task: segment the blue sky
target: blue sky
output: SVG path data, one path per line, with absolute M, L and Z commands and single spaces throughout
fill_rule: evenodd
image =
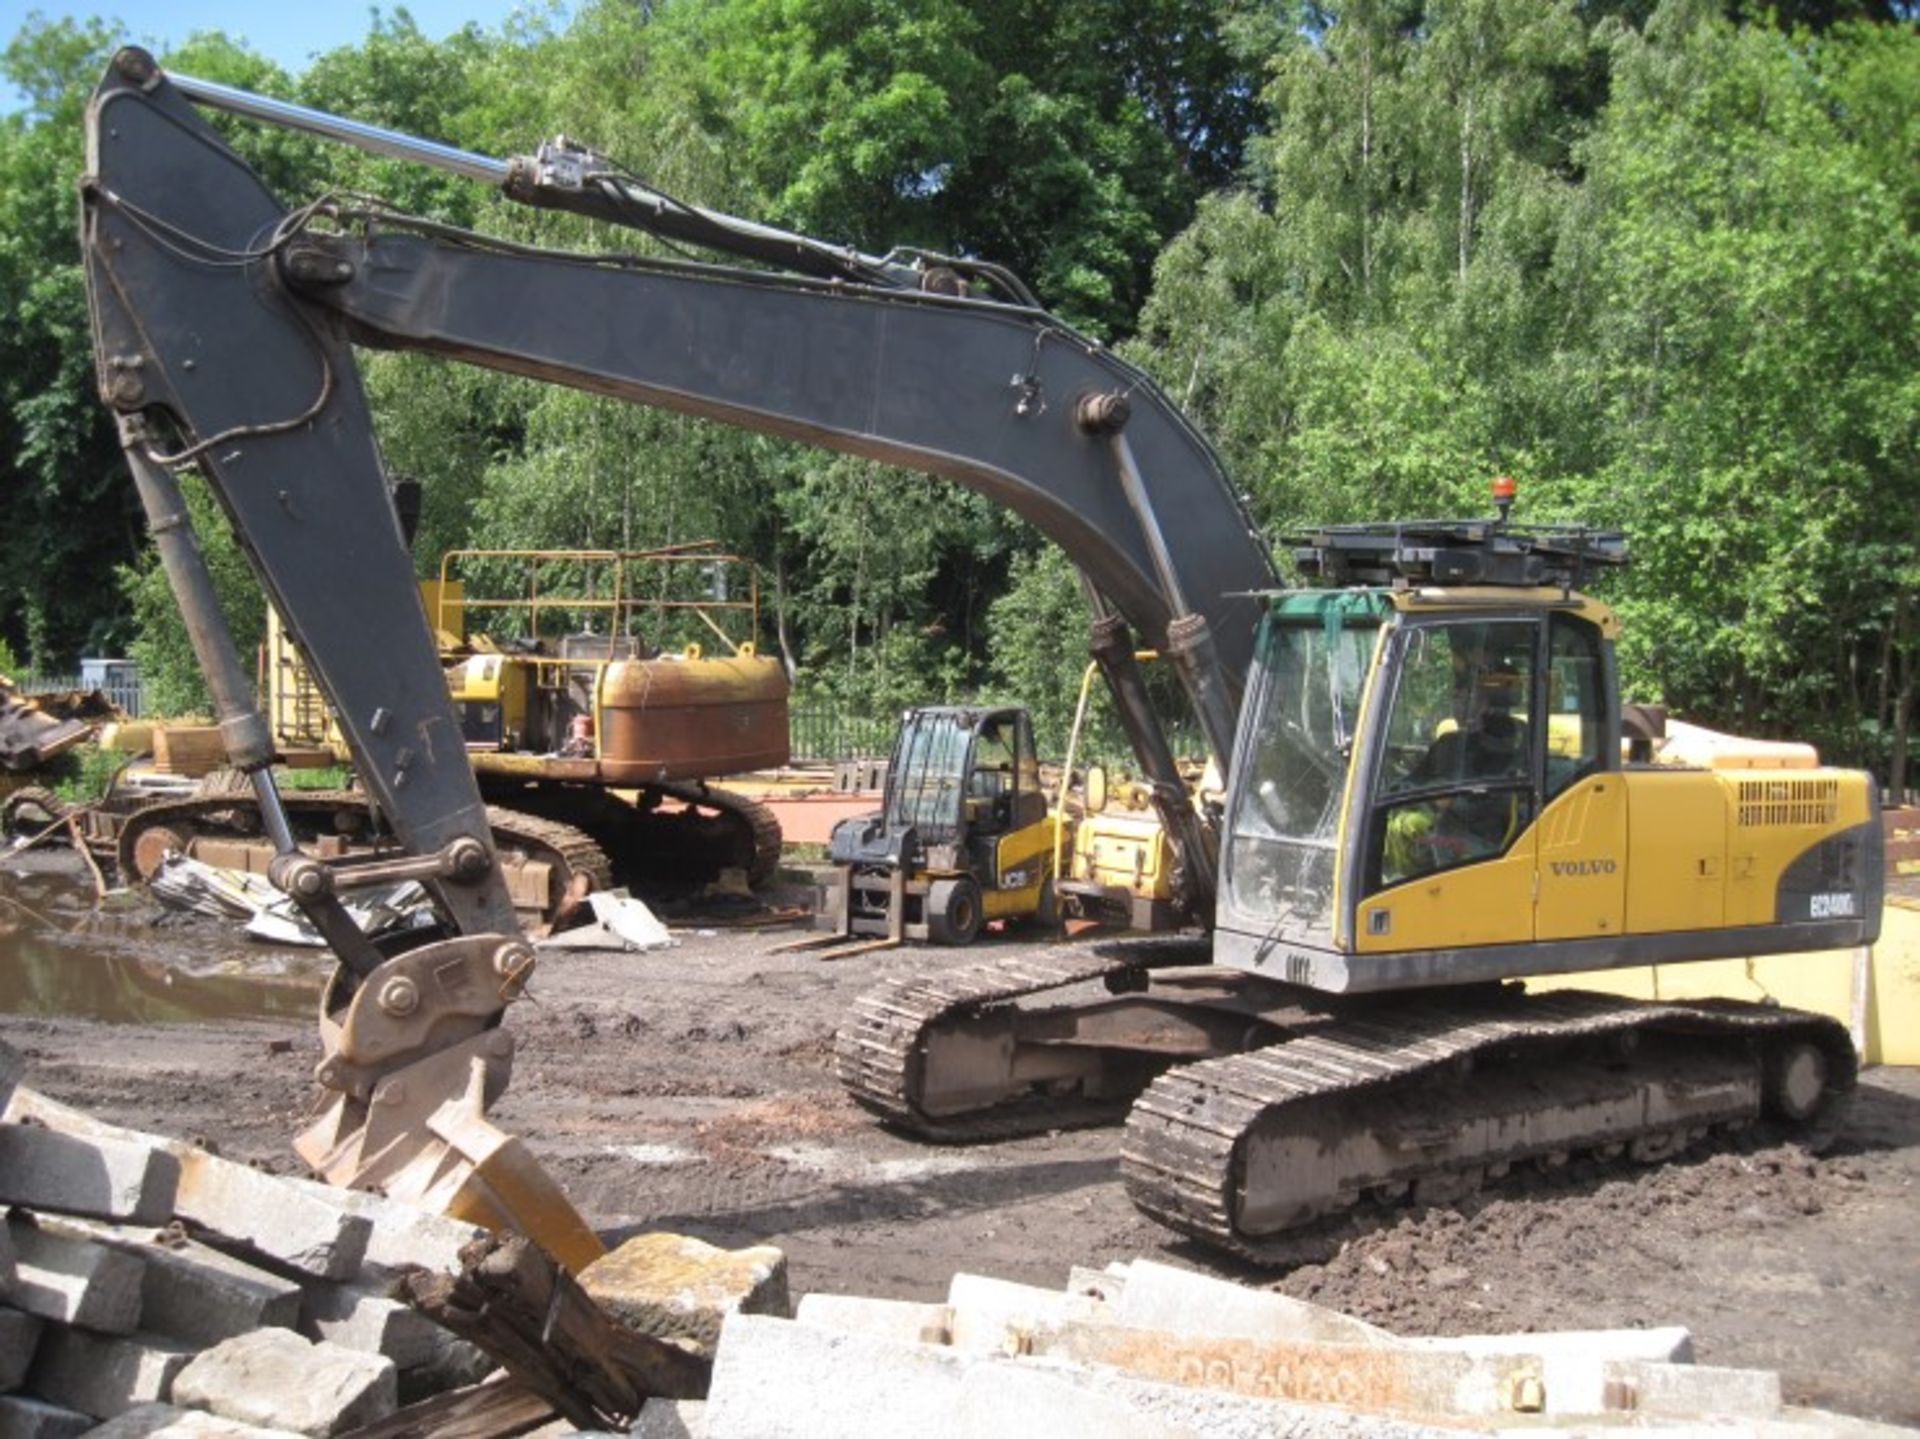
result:
M 0 0 L 0 45 L 11 40 L 31 13 L 82 20 L 97 16 L 122 21 L 135 37 L 161 50 L 198 30 L 221 30 L 293 71 L 302 70 L 314 54 L 360 40 L 369 31 L 373 6 L 367 4 L 277 0 L 101 0 L 73 4 L 68 0 Z M 426 35 L 437 40 L 471 22 L 495 30 L 514 10 L 543 10 L 542 0 L 410 0 L 403 6 L 389 0 L 377 7 L 386 15 L 404 7 Z M 18 110 L 24 100 L 12 87 L 0 81 L 0 113 Z

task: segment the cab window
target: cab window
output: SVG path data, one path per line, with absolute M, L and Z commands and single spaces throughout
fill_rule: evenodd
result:
M 1605 767 L 1606 741 L 1601 643 L 1598 630 L 1588 622 L 1557 615 L 1551 621 L 1549 636 L 1545 793 L 1549 800 L 1574 782 Z
M 1370 835 L 1375 889 L 1502 854 L 1531 822 L 1535 810 L 1532 709 L 1538 624 L 1530 620 L 1435 623 L 1407 630 L 1386 731 L 1386 747 Z

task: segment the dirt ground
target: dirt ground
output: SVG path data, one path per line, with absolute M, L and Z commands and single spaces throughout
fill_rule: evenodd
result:
M 850 998 L 882 978 L 928 962 L 916 951 L 832 961 L 766 952 L 791 931 L 690 931 L 671 952 L 550 956 L 510 1022 L 521 1043 L 516 1077 L 495 1118 L 524 1137 L 609 1237 L 664 1226 L 730 1245 L 767 1240 L 787 1250 L 794 1289 L 936 1299 L 959 1269 L 1058 1288 L 1070 1267 L 1146 1256 L 1276 1287 L 1411 1334 L 1675 1324 L 1691 1327 L 1701 1362 L 1779 1369 L 1790 1401 L 1920 1424 L 1920 1070 L 1876 1070 L 1867 1074 L 1840 1145 L 1818 1160 L 1778 1146 L 1720 1150 L 1657 1169 L 1579 1167 L 1511 1183 L 1454 1209 L 1375 1211 L 1339 1232 L 1328 1260 L 1275 1275 L 1220 1261 L 1136 1213 L 1119 1184 L 1115 1128 L 1068 1132 L 965 1148 L 927 1148 L 880 1129 L 842 1095 L 831 1071 L 831 1035 Z M 297 1167 L 286 1143 L 307 1109 L 318 1044 L 307 1012 L 321 972 L 315 957 L 250 946 L 219 923 L 166 916 L 137 900 L 100 913 L 69 856 L 0 864 L 0 1034 L 30 1059 L 30 1083 L 111 1119 L 216 1143 L 223 1152 L 279 1170 Z M 1017 953 L 1016 941 L 990 940 L 985 953 Z

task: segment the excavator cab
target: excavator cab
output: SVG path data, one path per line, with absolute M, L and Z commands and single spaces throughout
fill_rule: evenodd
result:
M 1858 919 L 1877 912 L 1873 792 L 1862 776 L 1807 765 L 1792 774 L 1730 761 L 1715 771 L 1623 762 L 1612 612 L 1575 588 L 1596 567 L 1625 561 L 1618 534 L 1471 521 L 1323 530 L 1298 555 L 1304 569 L 1348 586 L 1275 594 L 1262 625 L 1228 802 L 1216 954 L 1226 964 L 1332 992 L 1470 983 L 1539 974 L 1857 943 Z
M 879 935 L 894 943 L 908 937 L 946 944 L 969 944 L 988 920 L 1042 914 L 1051 902 L 1050 870 L 1056 824 L 1042 789 L 1030 718 L 1023 708 L 928 706 L 907 711 L 895 741 L 880 813 L 844 821 L 834 829 L 829 850 L 837 872 L 823 894 L 822 921 L 841 936 Z

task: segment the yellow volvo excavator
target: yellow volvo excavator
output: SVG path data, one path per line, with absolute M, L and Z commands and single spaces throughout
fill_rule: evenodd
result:
M 89 104 L 82 229 L 98 375 L 238 769 L 250 776 L 277 852 L 270 873 L 332 943 L 341 964 L 324 1001 L 323 1115 L 297 1147 L 331 1181 L 385 1187 L 497 1224 L 519 1223 L 571 1264 L 599 1245 L 517 1144 L 483 1118 L 508 1079 L 514 1044 L 502 1018 L 532 973 L 390 497 L 350 344 L 416 349 L 917 468 L 1011 506 L 1073 557 L 1094 611 L 1090 642 L 1174 857 L 1166 888 L 1185 915 L 1213 926 L 1211 950 L 1059 951 L 909 976 L 862 1000 L 837 1045 L 850 1092 L 892 1123 L 939 1139 L 1043 1128 L 1129 1108 L 1122 1169 L 1145 1211 L 1202 1239 L 1260 1259 L 1296 1227 L 1357 1198 L 1447 1194 L 1517 1162 L 1629 1149 L 1646 1158 L 1767 1113 L 1820 1133 L 1854 1083 L 1854 1051 L 1832 1021 L 1761 1006 L 1522 994 L 1509 981 L 1549 972 L 1865 944 L 1877 936 L 1882 882 L 1876 794 L 1867 776 L 1815 767 L 1644 768 L 1623 759 L 1612 617 L 1580 587 L 1625 552 L 1619 536 L 1476 521 L 1318 531 L 1298 546 L 1315 589 L 1290 590 L 1208 445 L 1148 376 L 1046 313 L 1015 276 L 991 264 L 907 250 L 874 256 L 680 203 L 566 140 L 505 162 L 172 74 L 135 48 L 118 54 Z M 301 850 L 277 801 L 270 738 L 220 617 L 174 478 L 187 465 L 204 474 L 333 709 L 401 857 L 350 867 Z M 746 260 L 758 268 L 537 250 L 337 196 L 288 209 L 222 141 L 195 108 L 206 104 L 450 170 L 508 195 Z M 1136 644 L 1170 663 L 1228 788 L 1223 805 L 1195 807 L 1139 677 Z M 338 895 L 368 878 L 417 877 L 434 893 L 442 925 L 384 949 L 352 928 Z

